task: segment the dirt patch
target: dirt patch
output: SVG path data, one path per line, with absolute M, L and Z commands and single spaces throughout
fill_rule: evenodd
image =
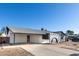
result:
M 0 48 L 0 56 L 32 56 L 34 55 L 29 52 L 23 49 L 18 47 L 19 48 Z
M 66 42 L 62 44 L 61 43 L 59 47 L 62 48 L 68 49 L 72 50 L 79 51 L 79 43 L 73 42 Z
M 72 50 L 79 51 L 79 48 L 76 48 L 67 46 L 64 46 L 60 48 L 68 49 Z

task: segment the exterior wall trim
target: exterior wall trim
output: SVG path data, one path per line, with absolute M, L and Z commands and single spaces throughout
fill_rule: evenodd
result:
M 15 43 L 15 32 L 14 34 L 14 45 Z

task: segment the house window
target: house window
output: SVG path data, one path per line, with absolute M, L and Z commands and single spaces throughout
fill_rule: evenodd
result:
M 42 35 L 42 39 L 49 39 L 49 34 L 44 34 L 46 35 Z

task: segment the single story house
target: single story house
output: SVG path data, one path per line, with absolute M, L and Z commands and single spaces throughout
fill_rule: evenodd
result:
M 33 29 L 25 28 L 11 27 L 7 26 L 6 25 L 5 30 L 4 32 L 6 36 L 10 38 L 8 43 L 12 44 L 21 43 L 51 43 L 56 41 L 56 43 L 58 43 L 62 41 L 65 41 L 65 34 L 64 36 L 63 32 L 55 32 L 44 30 L 39 30 Z

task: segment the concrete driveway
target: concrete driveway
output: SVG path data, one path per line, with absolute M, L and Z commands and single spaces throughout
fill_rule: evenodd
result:
M 15 47 L 15 48 L 19 47 L 22 48 L 27 51 L 31 53 L 36 56 L 79 56 L 79 51 L 76 51 L 62 48 L 58 47 L 54 45 L 42 44 L 25 44 L 21 45 L 17 45 L 7 46 L 2 47 L 5 48 L 11 48 Z
M 30 52 L 36 56 L 66 56 L 75 55 L 79 55 L 79 52 L 77 51 L 75 51 L 67 49 L 57 47 L 53 45 L 47 45 L 37 44 L 34 44 L 30 45 L 21 45 L 20 47 Z

